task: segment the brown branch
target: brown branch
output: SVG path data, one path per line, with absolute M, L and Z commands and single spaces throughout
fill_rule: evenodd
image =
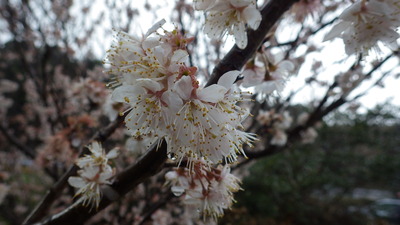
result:
M 115 201 L 116 201 L 122 197 L 146 179 L 158 173 L 163 168 L 163 164 L 166 160 L 167 156 L 167 145 L 164 140 L 157 149 L 157 143 L 153 145 L 152 149 L 148 152 L 134 164 L 127 168 L 116 176 L 114 182 L 110 185 L 102 189 L 103 195 L 97 210 L 92 210 L 88 207 L 82 206 L 79 201 L 74 204 L 60 213 L 49 217 L 42 222 L 36 225 L 61 225 L 82 224 L 103 209 Z
M 151 217 L 157 210 L 166 205 L 166 203 L 174 197 L 176 196 L 171 192 L 169 194 L 153 205 L 148 212 L 147 212 L 142 216 L 142 220 L 136 225 L 142 225 L 146 223 L 147 221 L 151 219 Z
M 207 83 L 206 86 L 217 83 L 220 77 L 225 73 L 232 70 L 240 70 L 245 64 L 254 54 L 262 44 L 265 37 L 271 29 L 275 24 L 281 17 L 297 0 L 270 0 L 261 10 L 262 20 L 258 29 L 256 31 L 247 29 L 247 33 L 248 43 L 245 49 L 240 49 L 235 45 L 219 63 L 214 69 L 212 73 L 210 78 Z
M 32 159 L 36 158 L 35 157 L 35 152 L 31 149 L 22 144 L 17 138 L 7 131 L 7 128 L 2 125 L 0 125 L 0 130 L 8 141 L 18 149 L 25 155 L 29 158 Z

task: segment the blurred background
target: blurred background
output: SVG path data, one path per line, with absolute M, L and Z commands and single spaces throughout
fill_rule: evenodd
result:
M 253 95 L 254 102 L 249 107 L 254 117 L 248 119 L 246 129 L 259 135 L 260 141 L 249 156 L 249 160 L 234 166 L 233 171 L 243 178 L 242 189 L 236 196 L 237 202 L 218 224 L 321 225 L 400 224 L 400 114 L 399 50 L 393 51 L 382 46 L 380 51 L 365 58 L 345 55 L 342 42 L 322 43 L 322 39 L 342 11 L 352 1 L 332 0 L 302 0 L 283 17 L 266 38 L 260 53 L 264 51 L 274 55 L 280 54 L 296 68 L 289 73 L 284 91 L 268 95 Z M 162 1 L 123 1 L 105 0 L 89 1 L 57 0 L 1 0 L 0 6 L 0 224 L 10 225 L 21 224 L 47 191 L 73 163 L 82 148 L 97 131 L 116 119 L 123 106 L 109 101 L 110 90 L 105 86 L 112 78 L 102 72 L 104 57 L 113 40 L 113 29 L 122 30 L 132 35 L 141 35 L 155 22 L 165 17 L 173 30 L 174 26 L 195 39 L 188 48 L 190 65 L 198 67 L 199 75 L 206 81 L 213 69 L 233 45 L 232 39 L 210 40 L 201 32 L 205 14 L 194 11 L 190 0 Z M 166 168 L 159 175 L 147 180 L 125 198 L 90 220 L 88 224 L 201 224 L 205 222 L 191 220 L 177 198 L 169 197 L 169 189 L 163 185 Z M 120 127 L 104 145 L 109 148 L 118 146 L 123 154 L 114 164 L 119 170 L 135 162 L 142 152 L 147 140 L 132 140 Z M 59 212 L 74 201 L 72 187 L 66 187 L 47 211 L 47 216 Z M 278 116 L 265 123 L 260 123 L 260 116 L 267 112 Z M 278 131 L 272 120 L 290 121 Z M 277 143 L 278 134 L 287 139 Z M 260 8 L 269 1 L 257 1 Z

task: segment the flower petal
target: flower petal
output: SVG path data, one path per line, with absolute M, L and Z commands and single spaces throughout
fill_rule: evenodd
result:
M 68 183 L 72 186 L 76 188 L 81 188 L 85 186 L 86 184 L 86 182 L 80 177 L 73 176 L 68 178 Z
M 193 88 L 192 84 L 191 77 L 187 76 L 183 76 L 182 78 L 177 81 L 174 85 L 173 89 L 182 99 L 187 100 L 191 97 L 191 95 Z
M 116 148 L 113 149 L 109 152 L 107 153 L 106 158 L 111 159 L 113 159 L 117 157 L 119 153 L 119 150 Z
M 262 20 L 262 18 L 260 12 L 253 6 L 248 6 L 243 10 L 242 14 L 246 22 L 249 26 L 251 28 L 254 30 L 256 30 L 259 26 Z
M 166 23 L 165 19 L 163 19 L 161 20 L 156 23 L 149 29 L 145 35 L 145 37 L 146 37 L 152 34 L 152 33 L 156 32 L 156 30 L 160 28 Z
M 240 74 L 241 72 L 237 70 L 232 70 L 234 71 L 229 71 L 222 75 L 218 81 L 218 83 L 217 84 L 222 86 L 229 90 Z
M 241 49 L 244 49 L 247 45 L 248 41 L 247 39 L 247 35 L 245 25 L 243 21 L 240 21 L 235 28 L 234 30 L 233 28 L 233 33 L 235 40 L 236 45 Z
M 194 8 L 197 10 L 205 10 L 211 7 L 215 4 L 215 0 L 196 0 L 192 1 L 194 2 Z
M 224 96 L 228 89 L 220 85 L 219 85 L 214 84 L 210 86 L 198 91 L 197 94 L 198 98 L 203 101 L 207 102 L 216 103 L 220 101 L 224 98 Z

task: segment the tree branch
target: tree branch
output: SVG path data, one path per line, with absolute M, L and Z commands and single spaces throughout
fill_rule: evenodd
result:
M 35 225 L 61 225 L 82 224 L 94 215 L 115 201 L 119 199 L 146 179 L 158 173 L 163 168 L 163 164 L 167 157 L 167 145 L 165 141 L 162 141 L 161 145 L 157 149 L 157 142 L 153 145 L 151 150 L 148 152 L 134 164 L 124 170 L 115 177 L 115 181 L 110 185 L 102 189 L 103 195 L 97 210 L 92 210 L 88 207 L 83 206 L 80 201 L 75 202 L 72 206 L 57 214 L 49 217 L 42 222 Z
M 29 158 L 32 159 L 36 158 L 35 157 L 35 152 L 31 149 L 21 144 L 21 143 L 17 138 L 7 131 L 7 128 L 2 125 L 0 125 L 0 130 L 3 134 L 8 140 L 8 141 L 18 149 L 25 155 Z
M 247 32 L 248 43 L 245 49 L 240 49 L 235 45 L 219 63 L 214 69 L 212 73 L 210 78 L 207 83 L 206 86 L 217 83 L 220 77 L 225 73 L 232 70 L 240 70 L 245 64 L 253 55 L 258 49 L 261 45 L 265 37 L 271 29 L 275 24 L 281 17 L 297 0 L 270 0 L 261 10 L 262 20 L 258 29 L 254 31 L 248 29 Z

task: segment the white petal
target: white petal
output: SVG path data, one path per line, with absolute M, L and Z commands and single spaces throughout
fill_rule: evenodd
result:
M 94 178 L 99 172 L 100 170 L 99 166 L 86 166 L 88 167 L 84 167 L 82 170 L 78 171 L 80 172 L 80 176 L 84 178 L 86 178 L 90 180 Z
M 211 9 L 210 7 L 210 11 L 217 12 L 219 13 L 224 11 L 232 9 L 232 8 L 229 2 L 227 1 L 217 1 L 217 2 Z
M 224 98 L 224 96 L 227 91 L 228 90 L 224 87 L 220 85 L 213 84 L 213 85 L 207 87 L 203 89 L 198 91 L 197 94 L 198 98 L 203 101 L 207 102 L 216 103 L 220 101 Z
M 143 93 L 143 89 L 139 87 L 132 85 L 125 85 L 117 88 L 112 92 L 112 97 L 111 97 L 113 101 L 121 102 L 125 102 L 125 98 L 128 98 L 129 100 L 129 97 L 136 95 L 140 93 Z
M 150 28 L 147 32 L 145 36 L 146 37 L 155 32 L 156 32 L 156 30 L 160 28 L 166 23 L 165 19 L 163 19 L 159 21 Z
M 279 68 L 289 72 L 293 71 L 295 68 L 294 64 L 290 61 L 289 60 L 285 60 L 283 61 L 278 64 Z
M 183 187 L 177 186 L 173 186 L 172 185 L 171 190 L 175 196 L 179 196 L 183 194 L 185 190 L 186 189 L 181 188 Z
M 246 69 L 243 73 L 244 79 L 243 77 L 242 86 L 245 87 L 250 87 L 256 85 L 257 85 L 263 82 L 264 78 L 264 74 L 260 73 L 255 73 L 257 72 L 251 69 Z
M 81 188 L 85 186 L 86 184 L 86 182 L 80 177 L 73 176 L 68 178 L 68 183 L 72 186 L 76 188 Z
M 161 100 L 167 104 L 169 109 L 170 109 L 174 112 L 176 112 L 183 106 L 183 102 L 179 95 L 173 92 L 169 91 L 165 91 L 162 96 L 161 99 Z
M 191 94 L 193 89 L 191 77 L 187 76 L 184 76 L 176 82 L 173 88 L 173 89 L 182 99 L 187 100 L 191 97 Z
M 236 70 L 232 70 L 234 71 L 229 71 L 222 75 L 218 81 L 218 83 L 217 84 L 222 86 L 226 88 L 228 91 L 232 86 L 234 82 L 235 82 L 237 78 L 240 74 L 240 71 Z
M 178 175 L 176 171 L 170 171 L 165 174 L 165 179 L 171 181 L 176 180 L 178 177 Z
M 325 36 L 323 40 L 324 41 L 332 40 L 333 39 L 340 36 L 343 32 L 351 26 L 351 23 L 349 22 L 342 21 L 337 24 L 333 26 L 333 27 Z
M 135 85 L 143 87 L 150 91 L 155 92 L 159 91 L 163 89 L 162 85 L 160 83 L 150 79 L 137 79 L 137 84 Z
M 253 4 L 255 3 L 251 0 L 230 0 L 230 2 L 234 7 L 239 8 L 247 6 L 251 5 L 249 4 Z
M 152 50 L 154 55 L 156 59 L 160 64 L 160 65 L 164 65 L 166 64 L 168 60 L 167 55 L 168 57 L 168 51 L 167 53 L 163 47 L 158 45 L 159 46 L 155 46 Z
M 251 6 L 244 8 L 243 12 L 243 16 L 250 28 L 251 28 L 254 30 L 256 30 L 259 26 L 262 20 L 262 18 L 260 12 L 255 7 Z
M 194 8 L 197 10 L 205 10 L 211 7 L 212 7 L 215 2 L 215 0 L 195 0 L 193 1 L 194 3 Z
M 113 159 L 117 157 L 119 153 L 119 150 L 116 148 L 113 149 L 109 152 L 108 153 L 106 156 L 106 158 L 111 159 Z
M 247 35 L 245 25 L 242 21 L 238 23 L 233 30 L 233 34 L 235 38 L 235 42 L 237 46 L 241 49 L 244 49 L 247 45 L 248 40 L 247 39 Z
M 175 51 L 174 52 L 171 58 L 172 63 L 173 62 L 184 62 L 188 56 L 188 52 L 184 50 L 180 49 L 179 49 Z
M 354 21 L 357 19 L 355 15 L 357 15 L 359 11 L 360 12 L 362 5 L 362 1 L 357 1 L 359 2 L 354 3 L 343 11 L 339 18 L 340 19 L 347 21 L 353 22 Z

